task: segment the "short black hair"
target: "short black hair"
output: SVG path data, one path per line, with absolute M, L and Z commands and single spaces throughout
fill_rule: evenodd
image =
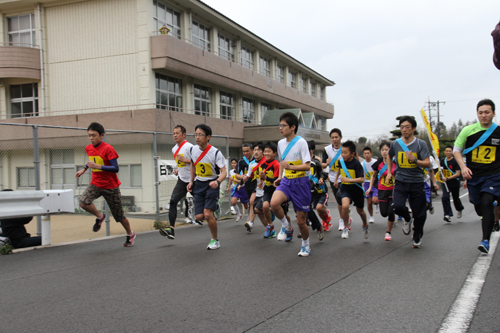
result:
M 197 126 L 196 124 L 195 131 L 198 129 L 201 129 L 207 137 L 212 135 L 212 130 L 209 125 L 203 124 L 198 124 Z
M 96 122 L 93 122 L 88 126 L 87 131 L 92 130 L 98 132 L 100 136 L 101 135 L 105 133 L 105 129 L 104 128 L 101 124 Z
M 294 132 L 297 133 L 298 129 L 299 121 L 297 117 L 294 113 L 288 112 L 286 112 L 282 114 L 279 119 L 280 123 L 283 119 L 290 127 L 295 126 Z
M 448 144 L 445 148 L 445 149 L 449 148 L 453 150 L 453 146 L 449 145 Z
M 354 142 L 350 140 L 347 141 L 342 144 L 343 149 L 344 147 L 349 149 L 351 151 L 349 152 L 355 153 L 356 151 L 356 146 Z
M 479 101 L 477 105 L 476 110 L 476 112 L 479 108 L 480 107 L 484 105 L 488 105 L 491 106 L 493 112 L 495 112 L 495 105 L 493 101 L 489 99 L 484 99 L 480 101 Z
M 253 149 L 253 145 L 250 143 L 243 143 L 242 146 L 242 148 L 248 147 L 249 148 L 252 150 Z
M 257 142 L 253 145 L 254 150 L 256 147 L 258 150 L 262 150 L 263 152 L 264 148 L 264 143 L 261 141 Z
M 363 150 L 363 152 L 367 150 L 371 152 L 372 152 L 372 149 L 371 148 L 367 146 L 368 147 L 364 147 Z
M 175 128 L 173 129 L 178 128 L 180 129 L 182 134 L 185 134 L 186 133 L 186 129 L 185 127 L 181 125 L 178 125 L 174 127 Z
M 339 134 L 340 137 L 342 137 L 342 133 L 340 129 L 336 128 L 333 128 L 330 132 L 329 136 L 331 137 L 332 134 L 335 133 Z
M 399 121 L 399 123 L 400 127 L 402 123 L 406 121 L 408 121 L 412 126 L 412 128 L 416 128 L 417 126 L 416 120 L 411 116 L 402 116 Z
M 390 145 L 392 145 L 387 141 L 382 141 L 379 146 L 379 150 L 381 150 L 384 146 L 388 146 L 390 149 Z
M 275 154 L 277 151 L 277 145 L 273 142 L 269 141 L 265 143 L 264 148 L 264 149 L 267 148 L 271 149 Z
M 231 164 L 234 160 L 237 164 L 238 163 L 238 159 L 234 158 L 232 158 L 231 160 Z
M 316 145 L 314 140 L 310 140 L 306 143 L 308 143 L 308 146 L 309 150 L 313 150 L 313 152 L 316 148 Z

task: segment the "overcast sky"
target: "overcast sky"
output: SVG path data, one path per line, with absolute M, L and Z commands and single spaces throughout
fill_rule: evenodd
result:
M 418 124 L 422 124 L 419 112 L 427 100 L 447 102 L 440 107 L 443 122 L 449 127 L 460 118 L 464 121 L 475 119 L 475 106 L 481 98 L 491 98 L 500 107 L 500 73 L 492 63 L 493 45 L 491 32 L 500 19 L 500 1 L 428 0 L 413 1 L 333 0 L 315 0 L 309 1 L 285 0 L 204 0 L 207 4 L 265 40 L 336 83 L 334 87 L 327 88 L 327 99 L 335 105 L 334 119 L 328 121 L 328 130 L 334 127 L 340 128 L 345 139 L 356 139 L 363 136 L 373 139 L 393 129 L 396 124 L 395 117 L 404 114 L 415 115 Z

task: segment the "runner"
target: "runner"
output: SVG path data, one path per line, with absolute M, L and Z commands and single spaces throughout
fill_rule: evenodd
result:
M 330 184 L 332 189 L 333 195 L 337 202 L 340 219 L 339 220 L 339 225 L 338 230 L 340 231 L 344 230 L 344 221 L 342 217 L 342 201 L 340 195 L 337 195 L 337 193 L 341 188 L 341 184 L 339 188 L 334 186 L 334 182 L 338 171 L 336 162 L 341 156 L 341 151 L 342 143 L 341 145 L 342 135 L 341 130 L 337 128 L 333 128 L 330 132 L 330 136 L 332 144 L 325 147 L 325 153 L 323 154 L 322 167 L 324 168 L 328 168 Z M 324 231 L 329 231 L 331 226 L 331 222 L 324 226 Z
M 217 222 L 213 212 L 217 210 L 220 191 L 220 184 L 227 176 L 226 162 L 222 153 L 216 148 L 209 144 L 212 133 L 211 128 L 205 124 L 200 124 L 195 127 L 195 137 L 197 145 L 193 146 L 190 151 L 191 161 L 193 164 L 190 181 L 187 186 L 187 190 L 193 193 L 194 199 L 196 219 L 201 221 L 206 219 L 212 236 L 211 240 L 207 247 L 207 250 L 215 250 L 221 247 L 218 238 Z
M 174 230 L 177 217 L 177 204 L 187 193 L 187 188 L 191 175 L 191 169 L 190 150 L 193 145 L 186 140 L 186 131 L 185 127 L 181 125 L 177 125 L 173 131 L 173 137 L 176 144 L 172 149 L 172 152 L 178 168 L 173 173 L 178 176 L 178 180 L 171 195 L 171 198 L 169 204 L 169 222 L 170 226 L 166 228 L 160 228 L 159 233 L 163 236 L 167 237 L 170 239 L 175 239 L 175 232 Z
M 88 136 L 91 143 L 84 148 L 90 160 L 83 169 L 77 172 L 75 176 L 77 178 L 81 177 L 90 167 L 92 170 L 92 178 L 91 182 L 80 198 L 80 207 L 90 213 L 97 217 L 93 228 L 93 232 L 98 232 L 106 216 L 104 213 L 99 212 L 92 202 L 101 196 L 104 197 L 116 222 L 121 223 L 127 233 L 125 247 L 133 246 L 135 241 L 136 235 L 131 229 L 130 223 L 124 215 L 121 199 L 121 193 L 119 187 L 121 183 L 117 176 L 119 170 L 119 166 L 117 160 L 119 156 L 112 146 L 102 141 L 104 137 L 105 131 L 103 126 L 96 122 L 92 122 L 87 129 Z
M 378 146 L 382 156 L 372 165 L 373 172 L 368 190 L 366 192 L 367 196 L 369 196 L 373 190 L 376 183 L 378 183 L 378 197 L 380 213 L 383 217 L 387 217 L 387 230 L 385 236 L 385 241 L 391 241 L 392 237 L 391 233 L 395 220 L 395 215 L 392 209 L 394 182 L 394 176 L 387 180 L 387 160 L 390 147 L 390 143 L 384 141 Z M 394 175 L 395 168 L 395 164 L 392 164 L 391 174 Z
M 363 156 L 365 160 L 362 163 L 365 179 L 363 185 L 365 193 L 370 186 L 371 176 L 373 173 L 372 165 L 377 161 L 372 158 L 372 151 L 370 147 L 365 147 L 363 150 Z M 366 194 L 368 212 L 370 217 L 369 218 L 369 223 L 373 223 L 375 222 L 373 214 L 373 205 L 378 205 L 378 190 L 376 185 L 369 194 Z
M 280 164 L 275 158 L 277 154 L 277 147 L 275 143 L 271 142 L 267 142 L 264 146 L 264 153 L 265 161 L 259 169 L 260 177 L 264 182 L 264 194 L 262 200 L 262 208 L 259 204 L 255 207 L 259 210 L 262 210 L 268 222 L 264 236 L 264 238 L 272 238 L 276 237 L 276 233 L 274 229 L 273 221 L 271 219 L 271 214 L 270 203 L 275 190 L 274 182 L 279 176 L 279 170 Z M 284 206 L 285 216 L 287 213 L 288 209 Z
M 302 245 L 298 256 L 309 256 L 310 252 L 309 231 L 306 222 L 311 200 L 310 183 L 308 177 L 310 170 L 310 153 L 308 150 L 307 142 L 301 137 L 296 135 L 299 123 L 297 116 L 289 111 L 280 115 L 280 133 L 285 138 L 278 142 L 278 155 L 281 160 L 280 167 L 279 178 L 275 182 L 276 189 L 271 200 L 271 208 L 275 215 L 282 223 L 282 228 L 277 238 L 280 240 L 291 241 L 293 238 L 293 229 L 285 215 L 282 206 L 284 202 L 292 201 L 295 210 L 297 215 L 297 221 L 302 237 Z
M 317 231 L 318 240 L 323 240 L 324 236 L 323 228 L 329 224 L 331 220 L 330 211 L 326 208 L 328 200 L 328 189 L 326 182 L 328 179 L 328 173 L 324 172 L 323 171 L 322 165 L 318 157 L 314 155 L 315 147 L 315 141 L 311 139 L 308 143 L 311 159 L 311 173 L 309 176 L 311 184 L 311 206 L 308 214 L 308 218 L 311 223 L 312 229 Z M 322 221 L 322 225 L 319 221 L 313 209 L 316 209 Z
M 255 209 L 256 205 L 257 195 L 260 199 L 261 202 L 263 194 L 263 185 L 260 181 L 259 167 L 266 161 L 263 156 L 264 146 L 263 142 L 257 142 L 254 146 L 254 160 L 251 161 L 247 172 L 243 177 L 243 181 L 246 187 L 248 183 L 253 188 L 253 192 L 249 195 L 250 201 L 250 209 L 256 213 Z M 254 225 L 253 221 L 249 221 L 244 224 L 248 232 L 252 232 L 252 229 Z M 268 224 L 267 219 L 261 219 L 261 221 L 266 228 Z M 259 204 L 262 210 L 262 203 Z M 259 183 L 262 187 L 258 188 Z
M 243 182 L 243 175 L 247 174 L 250 163 L 254 160 L 253 155 L 253 145 L 250 143 L 244 143 L 242 146 L 243 159 L 239 160 L 238 165 L 236 171 L 236 178 L 241 180 L 241 185 L 243 186 L 246 193 L 249 201 L 248 220 L 247 222 L 250 222 L 253 226 L 255 215 L 253 208 L 254 203 L 251 197 L 253 192 L 255 191 L 256 182 Z M 238 222 L 242 219 L 237 219 L 236 222 Z
M 352 219 L 349 215 L 349 208 L 351 203 L 354 203 L 358 214 L 362 221 L 364 238 L 367 239 L 369 236 L 369 230 L 366 217 L 366 213 L 364 211 L 364 190 L 361 184 L 364 183 L 364 172 L 360 162 L 355 158 L 356 148 L 355 144 L 349 140 L 342 145 L 341 159 L 336 162 L 337 168 L 341 170 L 336 176 L 334 183 L 334 186 L 338 188 L 338 179 L 340 178 L 342 185 L 340 192 L 341 192 L 342 202 L 342 217 L 344 221 L 348 221 L 348 225 L 344 227 L 341 238 L 347 239 L 351 230 Z
M 239 185 L 241 181 L 237 176 L 236 167 L 237 169 L 238 161 L 235 157 L 231 161 L 232 168 L 229 173 L 230 179 L 228 183 L 227 193 L 231 193 L 231 204 L 237 215 L 236 222 L 240 221 L 242 219 L 242 215 L 238 206 L 237 204 L 238 199 L 247 211 L 249 208 L 248 203 L 249 201 L 246 192 L 244 188 L 240 188 Z
M 460 187 L 460 180 L 459 180 L 461 173 L 460 168 L 453 156 L 453 146 L 447 145 L 444 150 L 446 157 L 441 160 L 441 165 L 443 169 L 443 181 L 442 190 L 443 194 L 441 199 L 444 213 L 444 221 L 451 222 L 451 217 L 453 216 L 453 212 L 451 208 L 450 197 L 450 192 L 452 196 L 455 208 L 457 211 L 457 218 L 461 218 L 464 207 L 463 206 L 459 195 Z
M 431 168 L 430 155 L 427 145 L 424 141 L 415 137 L 416 123 L 415 119 L 410 116 L 402 116 L 399 121 L 401 132 L 403 137 L 392 142 L 389 151 L 389 158 L 386 163 L 388 171 L 387 177 L 389 180 L 392 176 L 392 171 L 393 157 L 395 157 L 396 168 L 395 171 L 395 183 L 393 195 L 393 211 L 404 219 L 402 231 L 405 235 L 409 235 L 411 231 L 411 225 L 414 221 L 413 248 L 420 248 L 421 246 L 424 225 L 426 220 L 426 197 L 424 187 L 424 172 L 422 168 Z M 412 215 L 406 205 L 406 199 L 409 199 Z
M 462 175 L 467 181 L 467 185 L 470 199 L 474 205 L 477 214 L 482 217 L 482 240 L 478 248 L 482 253 L 489 253 L 489 242 L 494 222 L 494 201 L 498 199 L 498 189 L 500 186 L 500 150 L 498 146 L 500 143 L 500 129 L 493 121 L 495 114 L 495 104 L 490 99 L 483 99 L 477 105 L 477 116 L 479 121 L 462 129 L 454 144 L 454 156 L 460 167 Z M 467 161 L 467 165 L 465 165 L 462 154 L 466 156 Z
M 432 201 L 432 192 L 436 190 L 436 195 L 439 188 L 437 184 L 435 177 L 435 173 L 434 169 L 438 169 L 438 166 L 431 155 L 429 158 L 431 164 L 431 168 L 423 168 L 424 174 L 424 186 L 426 197 L 427 209 L 431 215 L 434 213 L 434 209 Z

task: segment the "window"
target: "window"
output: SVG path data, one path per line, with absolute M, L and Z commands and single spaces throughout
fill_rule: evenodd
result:
M 220 118 L 223 119 L 227 119 L 232 120 L 234 116 L 234 95 L 229 93 L 226 93 L 221 91 L 220 94 Z
M 61 189 L 70 187 L 74 187 L 76 181 L 75 177 L 76 169 L 74 163 L 74 149 L 63 149 L 59 150 L 50 150 L 50 161 L 51 183 L 51 189 Z
M 250 99 L 244 98 L 243 99 L 243 105 L 242 109 L 243 113 L 243 122 L 249 123 L 253 123 L 255 118 L 255 116 L 254 101 Z
M 159 74 L 156 74 L 155 80 L 156 88 L 156 100 L 157 108 L 178 111 L 182 111 L 178 109 L 182 107 L 182 80 Z
M 197 84 L 194 84 L 194 100 L 195 114 L 198 115 L 210 116 L 211 112 L 211 89 Z
M 16 169 L 17 173 L 17 187 L 20 188 L 35 188 L 35 171 L 34 167 L 20 167 Z
M 277 80 L 282 83 L 285 83 L 285 70 L 284 66 L 278 65 L 277 66 Z
M 315 82 L 311 80 L 310 83 L 310 93 L 311 95 L 316 97 L 317 96 L 316 93 L 316 84 Z
M 261 121 L 264 117 L 266 112 L 270 109 L 270 105 L 269 104 L 261 103 Z
M 230 39 L 219 34 L 219 56 L 228 60 L 233 61 L 234 61 L 234 54 L 233 41 Z
M 7 18 L 8 34 L 9 45 L 17 46 L 34 47 L 36 46 L 35 24 L 34 19 L 34 14 L 28 14 L 26 15 L 16 16 Z
M 166 5 L 162 3 L 157 1 L 153 1 L 154 7 L 154 13 L 155 31 L 158 31 L 164 25 L 168 27 L 173 35 L 180 39 L 181 35 L 180 22 L 180 13 L 170 8 Z
M 270 68 L 270 60 L 266 58 L 262 57 L 260 57 L 260 73 L 268 77 L 271 77 Z
M 91 181 L 92 175 L 92 169 L 89 168 L 84 174 L 77 179 L 77 185 L 80 187 L 85 187 L 89 185 Z M 82 165 L 78 165 L 80 166 L 76 166 L 76 170 L 78 171 L 83 169 L 85 167 Z
M 289 71 L 288 74 L 289 87 L 290 86 L 294 88 L 297 88 L 296 75 L 297 74 L 292 71 Z
M 37 83 L 29 83 L 31 84 L 15 85 L 10 86 L 10 92 L 11 118 L 38 116 L 38 92 Z
M 320 94 L 320 99 L 323 100 L 324 100 L 324 97 L 325 87 L 326 86 L 322 85 L 321 84 L 319 92 Z
M 142 166 L 139 164 L 135 165 L 120 165 L 119 170 L 118 176 L 121 183 L 121 187 L 132 187 L 130 188 L 142 187 Z
M 319 116 L 315 115 L 317 125 L 317 129 L 320 130 L 326 130 L 326 118 Z
M 302 91 L 305 93 L 307 93 L 307 78 L 302 77 Z
M 241 48 L 241 65 L 246 68 L 253 70 L 254 66 L 253 54 L 254 52 L 248 48 L 247 48 L 243 46 Z
M 211 47 L 210 42 L 210 28 L 203 25 L 193 20 L 192 25 L 192 41 L 193 45 L 204 50 L 206 50 L 210 52 Z

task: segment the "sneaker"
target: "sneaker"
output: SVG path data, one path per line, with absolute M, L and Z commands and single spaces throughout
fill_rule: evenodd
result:
M 207 250 L 215 250 L 220 248 L 220 244 L 219 240 L 211 239 L 211 240 L 207 247 Z
M 405 235 L 409 235 L 411 230 L 411 226 L 413 222 L 413 217 L 411 217 L 409 222 L 406 222 L 404 219 L 402 230 Z
M 104 220 L 105 220 L 106 214 L 103 214 L 101 218 L 96 218 L 95 223 L 93 227 L 93 231 L 96 232 L 98 232 L 99 231 Z
M 397 220 L 400 221 L 404 219 L 402 217 L 398 215 L 398 216 Z
M 457 211 L 457 218 L 461 218 L 462 216 L 462 211 Z
M 375 206 L 375 212 L 378 213 L 379 213 L 379 206 L 377 203 Z
M 321 228 L 317 230 L 317 236 L 319 241 L 322 241 L 324 237 L 324 235 L 323 228 Z
M 173 228 L 169 227 L 165 228 L 161 228 L 159 231 L 159 232 L 162 236 L 167 237 L 170 239 L 175 239 L 175 233 Z
M 293 227 L 291 227 L 290 225 L 289 230 L 286 230 L 285 228 L 286 235 L 285 242 L 290 242 L 293 238 Z
M 363 234 L 365 239 L 368 239 L 369 235 L 369 230 L 368 226 L 364 227 L 363 228 Z
M 270 238 L 271 235 L 274 231 L 274 225 L 269 225 L 267 226 L 266 227 L 266 231 L 264 233 L 264 238 Z
M 275 230 L 273 230 L 268 238 L 275 238 L 277 235 Z
M 127 235 L 126 238 L 126 242 L 124 244 L 125 247 L 130 247 L 134 245 L 135 237 L 136 239 L 136 235 L 133 231 L 132 235 Z
M 303 246 L 302 245 L 301 250 L 298 254 L 298 256 L 304 257 L 309 256 L 309 255 L 311 251 L 310 246 Z
M 421 248 L 422 238 L 422 237 L 421 235 L 418 239 L 417 241 L 414 237 L 413 242 L 413 248 Z
M 286 239 L 286 228 L 282 227 L 277 237 L 278 241 L 281 241 Z
M 374 222 L 374 217 L 372 216 L 370 216 L 369 221 L 369 223 L 374 223 L 375 221 Z
M 341 219 L 340 218 L 339 223 L 338 231 L 343 231 L 345 227 L 344 221 Z M 326 229 L 325 231 L 327 231 Z
M 386 232 L 385 237 L 385 241 L 391 241 L 392 239 L 392 237 L 390 233 Z
M 478 247 L 479 250 L 483 253 L 488 253 L 489 251 L 489 240 L 483 240 Z
M 203 225 L 203 221 L 201 221 L 197 219 L 195 219 L 194 224 Z
M 216 220 L 220 217 L 221 211 L 221 201 L 222 200 L 218 199 L 217 206 L 216 210 L 214 212 L 214 216 Z
M 348 226 L 349 230 L 352 230 L 351 225 L 353 221 L 353 220 L 350 216 Z
M 429 209 L 429 213 L 432 214 L 434 214 L 434 208 L 432 205 Z
M 249 221 L 248 220 L 245 224 L 245 226 L 248 232 L 252 232 L 253 224 L 253 222 Z
M 194 224 L 194 220 L 193 222 L 190 218 L 185 218 L 185 223 L 188 224 Z
M 238 216 L 237 214 L 236 222 L 238 222 L 242 219 L 242 215 L 240 213 Z
M 331 211 L 327 210 L 326 215 L 326 221 L 324 222 L 329 223 L 331 222 L 331 217 L 330 212 Z
M 322 224 L 322 229 L 326 232 L 330 231 L 331 225 L 332 224 L 327 222 Z
M 498 221 L 496 222 L 494 222 L 493 229 L 493 231 L 497 232 L 500 231 L 500 226 Z
M 443 220 L 447 222 L 451 222 L 451 217 L 447 215 L 445 215 L 443 219 Z
M 342 231 L 341 238 L 344 239 L 348 239 L 349 237 L 349 230 L 350 232 L 349 228 L 344 228 L 343 233 Z

